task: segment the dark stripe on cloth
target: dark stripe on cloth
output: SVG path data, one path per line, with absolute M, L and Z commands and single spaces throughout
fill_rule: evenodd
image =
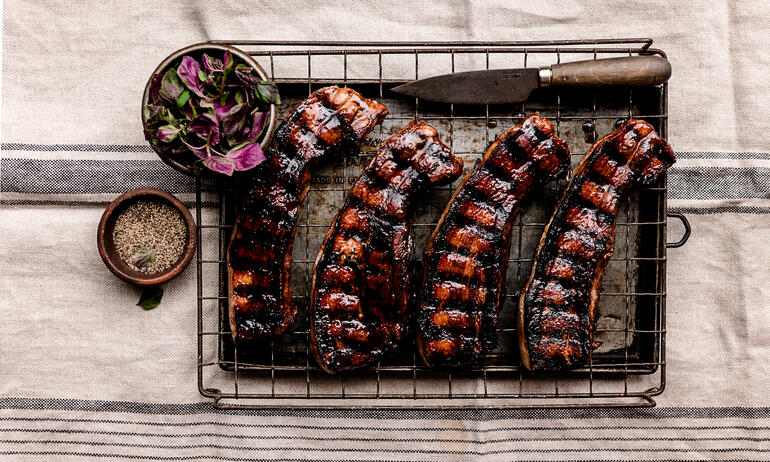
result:
M 0 430 L 0 432 L 25 433 L 78 434 L 109 436 L 120 436 L 154 438 L 201 438 L 210 437 L 230 439 L 274 441 L 275 440 L 290 440 L 324 442 L 348 442 L 352 443 L 369 442 L 420 443 L 442 442 L 447 443 L 463 443 L 477 445 L 482 445 L 513 442 L 547 442 L 570 441 L 582 442 L 591 441 L 626 442 L 662 442 L 735 441 L 768 442 L 770 438 L 747 436 L 719 437 L 609 437 L 605 436 L 577 437 L 562 436 L 556 437 L 521 437 L 495 438 L 481 441 L 461 438 L 383 438 L 329 437 L 295 436 L 283 435 L 238 435 L 208 432 L 196 433 L 167 434 L 143 432 L 104 431 L 96 431 L 76 429 L 34 429 L 10 428 Z M 4 440 L 0 439 L 0 443 L 19 443 L 32 440 Z M 189 447 L 174 447 L 176 449 L 189 449 L 202 448 L 211 446 Z M 78 441 L 55 440 L 62 443 L 78 443 Z M 156 445 L 138 445 L 135 447 L 164 447 Z M 38 444 L 46 441 L 34 439 Z
M 749 168 L 697 167 L 687 167 L 685 168 L 672 168 L 668 175 L 669 199 L 700 200 L 758 198 L 770 198 L 770 168 L 753 167 Z
M 60 159 L 43 160 L 10 158 L 2 158 L 0 162 L 0 191 L 7 192 L 37 194 L 81 194 L 122 193 L 131 189 L 149 187 L 163 189 L 173 193 L 195 193 L 195 179 L 171 168 L 159 160 L 82 160 Z M 214 184 L 210 181 L 204 181 L 204 190 L 213 190 Z
M 63 151 L 86 152 L 153 152 L 152 148 L 148 145 L 130 145 L 108 144 L 55 144 L 51 145 L 20 143 L 1 143 L 0 149 L 31 152 L 59 152 Z
M 0 398 L 0 409 L 37 409 L 102 412 L 120 412 L 142 414 L 162 414 L 175 415 L 208 414 L 269 416 L 289 416 L 318 418 L 419 419 L 491 420 L 496 419 L 560 419 L 565 418 L 588 419 L 607 418 L 611 419 L 624 418 L 654 419 L 667 418 L 742 418 L 751 419 L 770 418 L 770 407 L 679 407 L 657 408 L 611 408 L 589 409 L 390 409 L 300 409 L 296 408 L 280 409 L 216 409 L 208 402 L 181 404 L 170 404 L 70 399 L 18 398 Z
M 643 430 L 647 429 L 662 430 L 735 430 L 758 431 L 770 430 L 770 426 L 724 425 L 694 425 L 690 426 L 660 425 L 650 426 L 634 425 L 574 426 L 523 426 L 490 428 L 486 429 L 445 427 L 387 427 L 365 426 L 339 426 L 288 424 L 255 424 L 211 421 L 177 422 L 157 422 L 142 420 L 133 421 L 129 420 L 108 419 L 64 418 L 36 417 L 0 417 L 0 421 L 37 422 L 63 422 L 80 423 L 119 424 L 143 426 L 172 427 L 184 427 L 215 426 L 241 428 L 266 428 L 285 429 L 290 428 L 314 430 L 371 431 L 383 431 L 402 432 L 424 431 L 453 432 L 460 431 L 478 433 L 488 433 L 504 431 L 521 431 L 588 430 Z
M 697 214 L 704 215 L 726 213 L 758 214 L 766 214 L 770 213 L 770 202 L 767 207 L 745 206 L 728 206 L 706 207 L 670 207 L 667 211 L 688 214 Z
M 59 451 L 0 451 L 0 455 L 7 455 L 68 456 L 86 457 L 107 458 L 118 458 L 148 460 L 171 461 L 206 460 L 218 460 L 232 462 L 309 462 L 318 461 L 315 459 L 281 458 L 259 459 L 251 457 L 233 457 L 206 455 L 180 456 L 152 456 L 129 454 Z M 404 459 L 367 459 L 336 459 L 340 462 L 400 462 Z
M 65 201 L 58 201 L 46 200 L 46 201 L 30 199 L 8 199 L 0 198 L 0 204 L 9 205 L 49 206 L 58 207 L 66 206 L 77 207 L 105 207 L 113 201 L 73 201 L 69 200 Z M 204 208 L 212 208 L 218 206 L 218 202 L 202 200 L 201 205 Z M 179 200 L 186 206 L 191 209 L 195 207 L 196 205 L 194 201 Z
M 89 160 L 55 159 L 42 160 L 14 158 L 2 158 L 0 162 L 0 191 L 27 194 L 82 194 L 121 193 L 131 189 L 149 187 L 164 189 L 174 193 L 191 193 L 195 191 L 195 182 L 193 178 L 174 170 L 159 160 Z M 757 167 L 750 168 L 714 167 L 685 168 L 672 168 L 669 174 L 669 199 L 700 200 L 756 198 L 770 198 L 770 169 Z M 203 179 L 203 191 L 212 191 L 216 188 L 213 180 Z M 62 200 L 70 200 L 63 196 Z
M 460 455 L 481 456 L 504 454 L 522 454 L 526 453 L 549 454 L 607 452 L 634 453 L 728 453 L 741 452 L 770 453 L 770 449 L 736 447 L 722 448 L 588 448 L 524 449 L 516 448 L 481 451 L 443 450 L 437 449 L 349 448 L 293 447 L 291 451 L 318 452 L 385 453 L 402 454 Z M 279 446 L 273 447 L 243 447 L 211 444 L 203 445 L 190 445 L 196 447 L 182 448 L 171 446 L 164 446 L 136 445 L 128 443 L 102 443 L 94 442 L 95 446 L 138 447 L 149 446 L 150 449 L 193 449 L 200 448 L 223 449 L 251 451 L 287 451 L 286 447 Z M 82 442 L 81 445 L 89 445 L 89 442 Z M 38 452 L 30 452 L 29 454 L 38 454 Z
M 707 151 L 690 151 L 688 152 L 676 152 L 675 154 L 678 159 L 770 159 L 770 153 L 762 152 L 741 152 Z
M 186 456 L 172 456 L 168 457 L 156 456 L 145 456 L 113 454 L 57 451 L 36 451 L 32 452 L 18 451 L 2 451 L 0 455 L 55 455 L 104 458 L 121 458 L 151 460 L 172 461 L 201 460 L 217 460 L 231 462 L 317 462 L 319 459 L 287 458 L 272 458 L 268 459 L 246 458 L 204 455 Z M 334 459 L 338 462 L 409 462 L 405 459 L 376 459 L 367 458 L 363 459 Z M 583 462 L 628 462 L 628 459 L 579 459 Z M 643 459 L 647 462 L 680 462 L 687 459 Z M 718 459 L 722 462 L 746 462 L 746 459 Z M 518 462 L 542 462 L 542 459 L 518 459 Z

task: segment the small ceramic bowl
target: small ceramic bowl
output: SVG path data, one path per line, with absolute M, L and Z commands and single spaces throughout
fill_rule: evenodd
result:
M 214 51 L 223 53 L 228 50 L 235 56 L 254 69 L 261 79 L 265 80 L 269 80 L 269 76 L 261 66 L 248 54 L 234 47 L 221 44 L 204 42 L 188 46 L 173 53 L 163 60 L 151 75 L 146 85 L 143 96 L 142 103 L 142 123 L 146 122 L 144 110 L 149 101 L 150 95 L 150 87 L 153 75 L 166 72 L 167 68 L 175 64 L 185 55 L 191 54 L 196 55 L 207 51 L 211 52 Z M 195 175 L 191 168 L 178 160 L 158 150 L 150 143 L 153 149 L 164 162 L 177 170 L 190 175 Z M 276 106 L 271 103 L 268 124 L 260 141 L 260 145 L 267 146 L 276 128 Z M 208 170 L 204 169 L 201 171 L 205 172 Z
M 194 254 L 196 248 L 197 236 L 195 221 L 186 206 L 178 199 L 166 191 L 150 188 L 142 188 L 129 191 L 120 196 L 108 205 L 101 218 L 97 233 L 97 243 L 100 254 L 106 266 L 118 277 L 129 283 L 141 286 L 152 286 L 164 283 L 179 275 L 189 264 Z M 168 204 L 179 211 L 186 225 L 187 231 L 187 241 L 183 253 L 175 264 L 170 268 L 162 273 L 148 274 L 133 269 L 120 257 L 114 243 L 113 236 L 116 219 L 127 206 L 142 200 L 157 200 Z

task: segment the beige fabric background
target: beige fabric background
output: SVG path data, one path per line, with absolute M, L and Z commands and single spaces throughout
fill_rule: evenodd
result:
M 161 307 L 148 313 L 134 306 L 140 292 L 119 282 L 103 266 L 95 249 L 95 230 L 103 208 L 65 195 L 45 196 L 2 190 L 0 199 L 34 201 L 35 205 L 0 205 L 0 457 L 24 460 L 123 458 L 182 460 L 284 458 L 443 460 L 724 458 L 767 459 L 770 453 L 770 185 L 760 181 L 731 196 L 671 199 L 670 208 L 686 210 L 694 231 L 687 246 L 668 252 L 668 384 L 656 410 L 627 413 L 509 413 L 361 414 L 279 412 L 244 415 L 213 412 L 195 387 L 195 275 L 192 268 L 168 286 Z M 767 70 L 770 64 L 770 1 L 622 2 L 600 1 L 526 2 L 376 2 L 202 2 L 72 2 L 11 0 L 3 3 L 2 159 L 155 159 L 151 152 L 28 151 L 14 148 L 11 143 L 144 145 L 138 111 L 144 83 L 158 62 L 175 48 L 210 39 L 402 40 L 519 40 L 649 36 L 671 59 L 669 142 L 681 156 L 676 168 L 720 167 L 756 171 L 770 167 L 766 135 L 770 88 Z M 118 402 L 151 403 L 146 408 L 124 407 Z M 678 236 L 682 230 L 672 221 L 670 236 Z

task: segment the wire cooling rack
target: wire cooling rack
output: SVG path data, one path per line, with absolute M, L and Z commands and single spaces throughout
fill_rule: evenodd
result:
M 529 274 L 537 241 L 567 182 L 563 180 L 545 189 L 516 220 L 508 269 L 508 291 L 498 326 L 499 345 L 480 366 L 462 369 L 430 370 L 417 357 L 414 343 L 408 344 L 369 368 L 327 376 L 315 363 L 309 351 L 308 293 L 316 252 L 348 188 L 371 157 L 377 144 L 417 116 L 436 127 L 444 141 L 465 160 L 466 174 L 496 136 L 535 110 L 554 123 L 558 136 L 569 142 L 574 167 L 597 138 L 611 131 L 619 120 L 634 117 L 649 121 L 664 138 L 667 134 L 667 84 L 643 89 L 536 90 L 525 104 L 471 107 L 432 103 L 398 96 L 389 89 L 410 80 L 450 72 L 488 68 L 540 66 L 581 59 L 646 54 L 666 55 L 653 47 L 651 39 L 612 39 L 589 41 L 491 42 L 339 42 L 220 41 L 240 48 L 256 58 L 278 84 L 282 95 L 281 118 L 312 91 L 327 85 L 348 86 L 387 105 L 391 115 L 371 136 L 361 152 L 329 161 L 314 171 L 310 191 L 299 219 L 291 272 L 298 317 L 291 331 L 250 351 L 239 351 L 231 339 L 227 317 L 226 249 L 236 212 L 238 185 L 218 181 L 213 209 L 203 202 L 200 179 L 196 188 L 196 213 L 199 234 L 197 254 L 198 389 L 219 408 L 248 407 L 266 408 L 287 407 L 339 408 L 384 407 L 479 408 L 655 406 L 654 397 L 664 391 L 666 374 L 665 350 L 666 248 L 680 246 L 686 239 L 667 245 L 667 195 L 666 176 L 655 185 L 633 192 L 619 213 L 616 230 L 616 250 L 605 272 L 595 337 L 601 344 L 584 368 L 555 374 L 529 373 L 522 368 L 518 354 L 514 305 Z M 421 280 L 422 250 L 457 183 L 434 189 L 425 203 L 417 204 L 415 218 L 414 281 Z M 685 218 L 677 214 L 689 231 Z

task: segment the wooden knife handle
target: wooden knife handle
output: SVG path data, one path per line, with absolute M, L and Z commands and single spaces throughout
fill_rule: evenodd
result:
M 587 87 L 608 86 L 619 86 L 640 87 L 660 84 L 668 80 L 671 74 L 671 66 L 667 60 L 659 56 L 631 56 L 633 57 L 608 58 L 573 62 L 562 64 L 556 64 L 551 66 L 552 77 L 549 86 L 562 87 L 570 87 L 583 86 Z M 541 86 L 545 83 L 541 80 Z

